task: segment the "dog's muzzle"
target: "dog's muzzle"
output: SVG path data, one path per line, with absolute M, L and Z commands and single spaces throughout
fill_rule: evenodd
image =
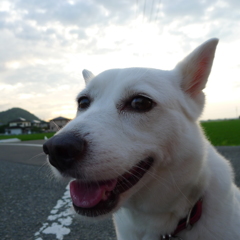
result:
M 126 172 L 122 175 L 117 176 L 112 179 L 100 180 L 92 181 L 87 179 L 85 174 L 82 170 L 81 165 L 86 159 L 85 155 L 87 155 L 87 141 L 80 137 L 70 133 L 61 133 L 56 135 L 47 141 L 43 146 L 43 150 L 48 155 L 49 163 L 53 166 L 64 176 L 75 179 L 70 184 L 70 192 L 74 208 L 77 213 L 89 217 L 95 217 L 109 213 L 116 208 L 120 198 L 120 195 L 128 190 L 138 183 L 139 181 L 151 167 L 154 161 L 152 157 L 147 157 L 141 160 L 130 169 L 126 169 Z

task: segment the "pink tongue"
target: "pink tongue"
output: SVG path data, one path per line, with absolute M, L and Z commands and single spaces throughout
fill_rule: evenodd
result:
M 104 194 L 108 191 L 108 192 L 112 191 L 115 187 L 117 183 L 117 180 L 109 180 L 104 182 L 98 183 L 99 182 L 93 183 L 86 183 L 75 180 L 70 183 L 70 192 L 72 200 L 74 204 L 75 205 L 79 207 L 86 208 L 90 208 L 96 206 L 102 199 Z

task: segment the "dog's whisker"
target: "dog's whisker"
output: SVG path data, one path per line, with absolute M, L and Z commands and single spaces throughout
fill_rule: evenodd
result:
M 164 179 L 157 175 L 149 171 L 149 172 L 146 173 L 152 176 L 150 177 L 152 177 L 161 184 L 165 187 L 169 189 L 171 185 L 170 182 L 168 182 Z M 193 205 L 191 202 L 181 190 L 178 186 L 175 180 L 174 179 L 172 174 L 170 173 L 173 179 L 174 184 L 177 189 L 177 192 L 178 190 L 180 194 L 189 202 L 190 206 L 194 206 Z
M 39 171 L 43 169 L 44 167 L 48 167 L 48 164 L 47 162 L 44 162 L 38 169 L 37 171 Z M 48 168 L 48 169 L 49 169 L 50 168 Z
M 169 182 L 167 181 L 163 178 L 162 178 L 158 175 L 157 175 L 150 171 L 149 170 L 146 174 L 150 175 L 156 180 L 160 183 L 164 185 L 166 187 L 170 186 L 169 185 Z M 142 170 L 142 168 L 138 166 L 136 167 L 139 168 Z M 162 183 L 164 183 L 168 184 L 166 185 Z
M 30 158 L 29 161 L 33 161 L 32 160 L 44 155 L 46 154 L 42 152 Z
M 121 184 L 127 187 L 127 188 L 132 186 L 131 185 L 131 184 L 128 179 L 123 176 L 125 175 L 120 175 L 116 170 L 115 168 L 111 168 L 113 171 L 117 173 L 117 175 L 125 180 L 124 182 L 121 182 Z M 131 172 L 125 169 L 123 169 L 125 173 L 127 173 L 131 174 Z
M 173 183 L 177 189 L 180 193 L 185 199 L 189 204 L 191 207 L 194 206 L 194 205 L 182 191 L 179 187 L 172 173 L 169 169 L 167 169 L 170 175 L 173 182 Z

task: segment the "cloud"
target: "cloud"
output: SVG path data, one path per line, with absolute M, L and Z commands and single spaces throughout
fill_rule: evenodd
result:
M 61 0 L 57 1 L 49 0 L 36 1 L 30 0 L 24 1 L 15 1 L 15 9 L 25 12 L 25 14 L 23 14 L 24 20 L 33 20 L 40 24 L 45 24 L 54 22 L 58 22 L 66 26 L 76 26 L 84 28 L 92 26 L 98 24 L 98 26 L 104 26 L 111 23 L 118 24 L 122 24 L 130 18 L 132 18 L 132 6 L 130 1 L 88 1 L 69 1 Z
M 40 0 L 3 0 L 0 4 L 0 79 L 1 99 L 0 111 L 16 106 L 25 108 L 45 119 L 56 117 L 52 114 L 66 111 L 67 105 L 74 115 L 75 108 L 74 97 L 83 86 L 81 72 L 83 68 L 88 68 L 96 73 L 106 68 L 131 66 L 168 67 L 172 61 L 170 57 L 177 60 L 170 66 L 172 66 L 185 55 L 200 43 L 211 37 L 221 37 L 220 53 L 224 56 L 230 51 L 230 45 L 237 51 L 239 44 L 240 34 L 238 20 L 240 16 L 239 8 L 240 4 L 239 0 L 215 0 L 211 1 L 199 0 L 186 2 L 185 0 L 167 1 L 154 0 L 150 1 L 141 0 L 137 1 L 123 0 L 119 1 L 105 0 Z M 235 60 L 230 60 L 231 64 L 238 65 Z M 227 45 L 229 50 L 223 50 Z M 235 74 L 239 73 L 238 66 Z M 239 86 L 238 82 L 234 86 Z
M 162 9 L 166 18 L 174 20 L 179 19 L 179 17 L 195 19 L 198 19 L 198 21 L 204 17 L 206 13 L 206 9 L 213 5 L 216 1 L 214 0 L 210 2 L 208 1 L 190 1 L 187 3 L 183 0 L 177 0 L 173 2 L 175 3 L 174 4 L 167 2 L 163 4 L 163 9 Z M 182 19 L 180 20 L 184 20 L 186 19 Z

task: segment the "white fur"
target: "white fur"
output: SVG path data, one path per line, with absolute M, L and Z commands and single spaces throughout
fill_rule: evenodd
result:
M 233 181 L 233 173 L 229 162 L 214 149 L 205 137 L 197 121 L 203 110 L 205 100 L 202 90 L 205 87 L 211 68 L 218 39 L 211 39 L 203 44 L 190 54 L 171 71 L 141 68 L 113 69 L 104 72 L 95 77 L 91 72 L 84 70 L 83 74 L 87 83 L 86 87 L 78 96 L 87 96 L 92 100 L 89 108 L 78 113 L 75 119 L 63 128 L 61 132 L 71 131 L 82 136 L 88 141 L 90 150 L 86 155 L 84 160 L 79 166 L 85 180 L 96 181 L 116 178 L 132 168 L 136 164 L 150 155 L 155 159 L 152 167 L 134 187 L 122 194 L 118 205 L 114 212 L 114 219 L 118 240 L 159 240 L 161 234 L 169 234 L 173 232 L 180 219 L 185 218 L 189 210 L 201 196 L 203 200 L 203 210 L 201 219 L 197 222 L 191 230 L 184 230 L 177 235 L 184 240 L 231 240 L 240 239 L 240 193 Z M 141 113 L 120 109 L 124 102 L 136 94 L 142 94 L 153 100 L 156 104 L 151 111 Z

